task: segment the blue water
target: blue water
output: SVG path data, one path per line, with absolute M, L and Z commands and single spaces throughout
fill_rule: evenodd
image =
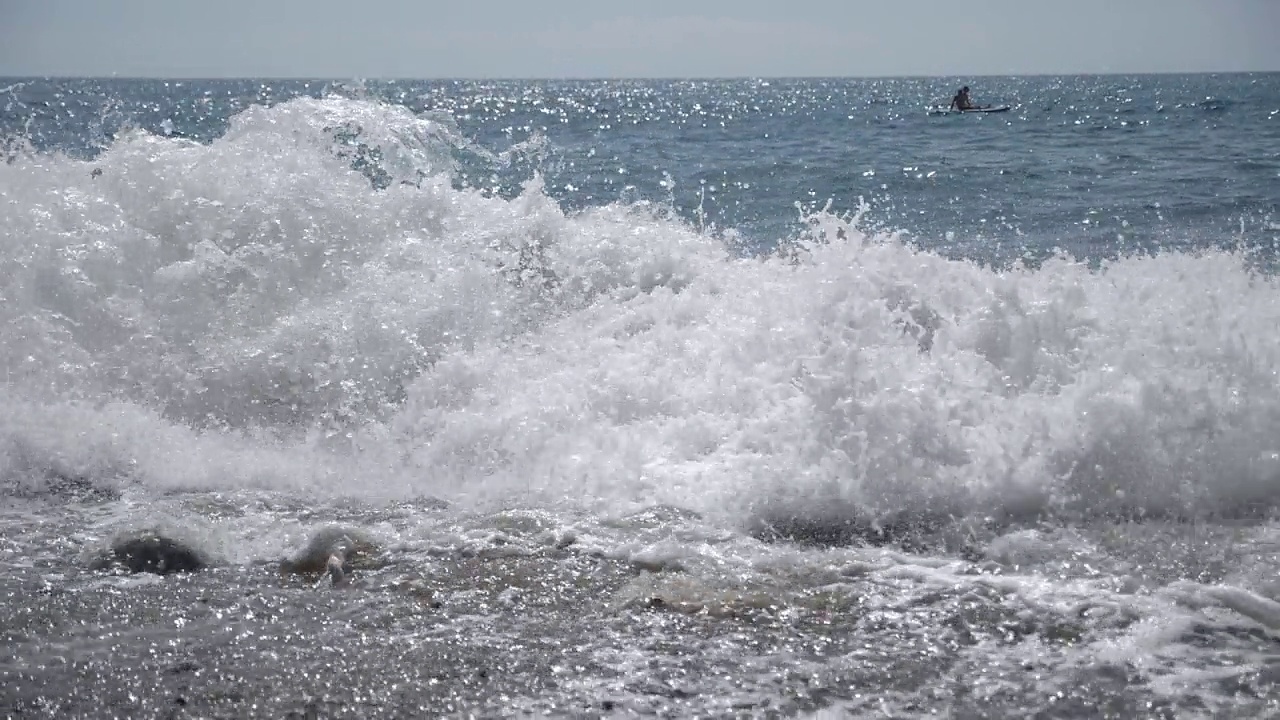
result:
M 1091 258 L 1162 248 L 1242 246 L 1274 251 L 1280 195 L 1280 74 L 953 79 L 648 81 L 420 82 L 38 80 L 5 82 L 0 136 L 29 139 L 35 149 L 94 158 L 126 127 L 210 143 L 223 134 L 233 116 L 251 106 L 336 93 L 404 106 L 417 113 L 443 114 L 466 142 L 450 149 L 460 166 L 455 182 L 513 196 L 534 171 L 543 175 L 547 194 L 569 210 L 642 199 L 669 205 L 691 223 L 738 232 L 747 249 L 769 248 L 795 233 L 801 213 L 826 206 L 836 213 L 854 213 L 865 200 L 864 225 L 905 234 L 920 245 L 975 258 L 1042 257 L 1056 248 Z M 929 117 L 925 107 L 946 101 L 960 82 L 972 84 L 979 102 L 1012 105 L 1011 113 L 991 116 Z

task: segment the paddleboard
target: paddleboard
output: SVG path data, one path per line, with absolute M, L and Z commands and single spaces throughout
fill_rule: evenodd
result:
M 980 113 L 995 113 L 1006 112 L 1010 110 L 1010 106 L 1005 105 L 1003 106 L 992 106 L 962 110 L 954 110 L 944 106 L 936 106 L 930 110 L 930 114 L 938 115 L 957 114 Z

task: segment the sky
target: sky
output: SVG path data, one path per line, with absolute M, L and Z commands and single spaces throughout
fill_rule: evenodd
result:
M 509 0 L 432 2 L 419 0 L 0 0 L 0 77 L 29 76 L 400 78 L 530 78 L 902 76 L 906 75 L 965 76 L 1009 74 L 1280 71 L 1280 0 L 731 0 Z

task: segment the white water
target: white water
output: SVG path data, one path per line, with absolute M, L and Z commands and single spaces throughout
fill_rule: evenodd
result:
M 1096 270 L 1063 257 L 1035 269 L 997 271 L 917 250 L 819 214 L 791 256 L 738 260 L 720 238 L 703 235 L 653 206 L 613 204 L 568 217 L 532 183 L 513 201 L 451 187 L 449 151 L 461 142 L 446 121 L 367 102 L 331 98 L 246 110 L 212 146 L 136 133 L 123 137 L 91 164 L 54 155 L 25 155 L 0 168 L 0 365 L 0 483 L 30 485 L 52 475 L 160 489 L 262 489 L 369 497 L 435 495 L 458 501 L 515 505 L 562 503 L 615 511 L 667 502 L 738 522 L 768 503 L 806 514 L 841 501 L 878 511 L 918 507 L 1018 517 L 1036 511 L 1251 515 L 1280 494 L 1280 282 L 1250 273 L 1239 256 L 1215 252 L 1123 259 Z M 355 128 L 391 181 L 382 191 L 353 168 Z
M 318 524 L 349 516 L 415 573 L 439 558 L 533 554 L 554 546 L 650 568 L 603 602 L 619 614 L 659 597 L 671 608 L 726 616 L 746 604 L 823 614 L 822 597 L 909 624 L 871 639 L 907 655 L 931 644 L 924 605 L 968 602 L 1086 628 L 1079 643 L 983 640 L 939 680 L 982 696 L 1027 681 L 1044 697 L 1070 690 L 1076 669 L 1130 667 L 1159 698 L 1195 698 L 1212 713 L 1235 702 L 1212 682 L 1245 677 L 1269 658 L 1239 625 L 1280 625 L 1276 524 L 1213 524 L 1210 532 L 1174 523 L 1108 524 L 1109 514 L 1241 518 L 1274 511 L 1280 477 L 1280 281 L 1248 271 L 1242 257 L 1216 252 L 1122 259 L 1097 270 L 1067 258 L 1002 272 L 924 252 L 821 213 L 779 257 L 738 259 L 726 239 L 698 232 L 658 206 L 618 203 L 567 217 L 534 181 L 512 202 L 451 186 L 449 152 L 462 142 L 448 122 L 357 100 L 325 99 L 247 111 L 212 146 L 136 133 L 123 137 L 92 163 L 26 153 L 0 168 L 0 490 L 43 491 L 73 478 L 126 491 L 121 500 L 85 509 L 68 522 L 51 509 L 5 508 L 0 568 L 58 567 L 71 548 L 94 553 L 113 532 L 148 526 L 187 539 L 230 566 L 280 558 L 302 545 Z M 1076 523 L 1049 529 L 1020 523 L 982 547 L 983 572 L 951 556 L 923 557 L 888 548 L 805 549 L 760 543 L 738 531 L 756 518 L 838 519 L 854 509 L 876 515 L 916 509 L 1017 521 L 1048 510 Z M 428 496 L 454 501 L 448 511 L 401 507 L 369 514 L 346 500 Z M 844 708 L 911 715 L 912 699 L 877 693 Z M 795 672 L 851 671 L 867 661 L 856 653 Z M 90 574 L 69 582 L 84 588 L 138 581 Z M 375 591 L 403 579 L 395 568 L 369 581 Z M 1219 586 L 1190 581 L 1215 562 Z M 606 642 L 624 660 L 635 646 Z M 583 678 L 614 693 L 613 679 Z

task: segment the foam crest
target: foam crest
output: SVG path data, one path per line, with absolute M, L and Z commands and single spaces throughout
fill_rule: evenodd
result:
M 529 230 L 508 216 L 523 209 L 450 187 L 452 129 L 397 107 L 332 99 L 299 99 L 271 109 L 254 108 L 235 118 L 226 136 L 209 145 L 136 133 L 121 138 L 91 166 L 55 156 L 37 156 L 4 167 L 3 181 L 16 200 L 6 207 L 6 368 L 8 380 L 31 392 L 46 387 L 52 396 L 122 394 L 188 421 L 239 425 L 313 420 L 314 414 L 394 392 L 395 377 L 430 356 L 434 345 L 505 332 L 500 293 L 490 288 L 508 251 L 516 254 Z M 385 175 L 406 180 L 378 191 Z M 469 232 L 477 214 L 488 233 Z
M 1280 348 L 1266 330 L 1280 320 L 1276 280 L 1248 272 L 1241 256 L 1172 254 L 1119 260 L 1098 271 L 1063 257 L 1033 268 L 998 271 L 912 249 L 887 238 L 868 237 L 832 217 L 818 217 L 815 241 L 789 258 L 685 262 L 682 284 L 639 295 L 618 296 L 531 334 L 521 344 L 448 356 L 414 385 L 399 424 L 417 443 L 414 460 L 426 471 L 470 478 L 475 487 L 546 494 L 667 502 L 731 514 L 811 515 L 847 506 L 879 513 L 922 507 L 941 514 L 983 512 L 1008 520 L 1048 512 L 1148 515 L 1250 514 L 1269 507 L 1280 483 L 1275 443 L 1280 403 L 1273 372 Z
M 462 143 L 448 122 L 371 102 L 328 98 L 247 110 L 211 145 L 135 133 L 121 137 L 90 165 L 54 155 L 27 154 L 2 167 L 0 355 L 5 381 L 7 476 L 69 471 L 166 487 L 303 487 L 343 493 L 426 493 L 500 503 L 570 502 L 616 508 L 669 503 L 729 519 L 924 511 L 926 516 L 981 515 L 1005 522 L 1039 514 L 1246 515 L 1269 511 L 1280 487 L 1279 285 L 1236 253 L 1166 253 L 1091 266 L 1065 257 L 1004 269 L 944 258 L 823 213 L 808 218 L 805 233 L 772 256 L 747 258 L 651 204 L 618 202 L 567 215 L 544 191 L 536 174 L 511 200 L 454 184 L 450 156 Z M 205 458 L 206 475 L 181 468 L 182 447 Z

